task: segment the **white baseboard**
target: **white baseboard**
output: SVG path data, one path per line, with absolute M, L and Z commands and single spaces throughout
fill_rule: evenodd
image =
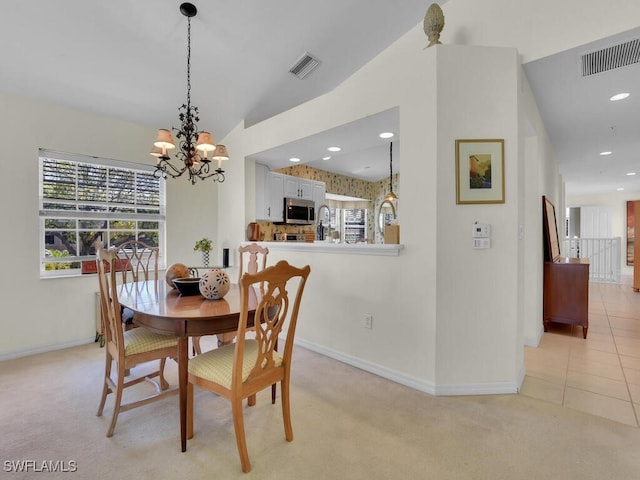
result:
M 42 346 L 37 348 L 6 353 L 4 354 L 0 354 L 0 361 L 10 360 L 24 357 L 72 347 L 89 344 L 90 343 L 95 343 L 95 337 L 84 339 L 80 339 L 60 344 Z
M 542 337 L 544 333 L 544 329 L 540 328 L 537 333 L 537 335 L 535 338 L 527 337 L 524 338 L 524 344 L 525 346 L 534 347 L 534 348 L 538 347 Z
M 395 382 L 425 393 L 436 396 L 510 394 L 519 392 L 525 375 L 524 369 L 520 372 L 517 383 L 505 382 L 500 382 L 476 384 L 448 384 L 438 385 L 396 371 L 329 348 L 299 339 L 295 339 L 295 344 L 307 349 Z M 44 346 L 34 349 L 8 353 L 0 355 L 0 361 L 9 360 L 37 354 L 91 343 L 95 343 L 93 337 L 89 339 L 81 339 L 61 344 Z M 280 340 L 284 343 L 284 337 Z
M 428 394 L 436 396 L 457 395 L 513 394 L 517 393 L 524 378 L 524 371 L 520 372 L 522 379 L 516 383 L 506 382 L 499 382 L 484 384 L 462 384 L 438 385 L 398 372 L 368 361 L 312 343 L 297 338 L 294 343 L 299 346 L 361 369 L 368 372 Z

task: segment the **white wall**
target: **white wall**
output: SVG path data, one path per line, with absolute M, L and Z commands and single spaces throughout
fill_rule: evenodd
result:
M 516 49 L 481 47 L 444 46 L 437 51 L 438 97 L 438 141 L 437 284 L 437 335 L 436 350 L 438 387 L 452 394 L 458 389 L 469 391 L 471 387 L 484 391 L 484 384 L 509 384 L 513 389 L 517 384 L 518 366 L 523 369 L 522 339 L 518 337 L 518 277 L 518 255 L 521 245 L 518 235 L 518 206 L 522 199 L 518 186 L 519 167 L 518 140 L 518 93 L 519 60 Z M 455 139 L 504 139 L 505 204 L 491 204 L 456 205 L 455 190 Z M 491 224 L 491 249 L 473 250 L 471 243 L 471 230 L 474 222 Z M 403 159 L 401 179 L 408 173 Z
M 543 262 L 542 195 L 549 196 L 554 202 L 562 201 L 562 183 L 549 138 L 537 108 L 533 94 L 524 72 L 521 69 L 520 96 L 520 134 L 523 176 L 521 185 L 524 200 L 522 219 L 519 224 L 523 226 L 521 234 L 524 245 L 522 264 L 523 274 L 521 287 L 524 293 L 521 314 L 523 321 L 523 329 L 524 345 L 537 346 L 543 333 L 542 319 L 543 285 Z
M 156 133 L 155 129 L 85 113 L 38 101 L 0 94 L 0 140 L 5 147 L 0 186 L 0 219 L 4 226 L 0 241 L 0 249 L 3 253 L 3 273 L 0 277 L 0 300 L 3 306 L 3 313 L 0 319 L 0 359 L 13 357 L 93 341 L 95 334 L 94 293 L 98 288 L 96 276 L 39 279 L 38 149 L 42 148 L 136 162 L 153 162 L 148 153 Z M 199 256 L 191 251 L 196 239 L 216 233 L 217 189 L 211 183 L 193 186 L 183 179 L 169 181 L 167 191 L 167 256 L 169 262 L 200 263 Z
M 522 329 L 518 315 L 518 210 L 519 60 L 515 49 L 444 46 L 426 51 L 416 47 L 424 34 L 416 29 L 331 93 L 245 130 L 242 143 L 246 155 L 399 105 L 403 164 L 399 218 L 404 249 L 398 258 L 315 254 L 304 256 L 292 253 L 281 257 L 313 267 L 304 303 L 297 337 L 308 346 L 432 393 L 478 393 L 516 391 L 523 372 Z M 455 206 L 455 138 L 505 138 L 507 201 L 504 205 Z M 471 250 L 471 226 L 476 219 L 493 225 L 493 249 L 481 252 Z M 374 315 L 374 330 L 363 330 L 362 317 L 366 313 Z M 270 261 L 276 261 L 280 255 L 272 253 Z
M 239 143 L 247 155 L 394 107 L 399 105 L 402 140 L 399 153 L 406 161 L 408 175 L 401 176 L 399 221 L 401 225 L 401 240 L 405 247 L 401 257 L 352 256 L 319 254 L 303 255 L 270 253 L 270 262 L 285 258 L 294 263 L 311 265 L 312 270 L 302 307 L 297 337 L 309 346 L 424 390 L 434 392 L 435 362 L 435 309 L 436 303 L 435 274 L 436 231 L 428 221 L 436 216 L 436 188 L 425 189 L 425 178 L 437 183 L 434 177 L 436 157 L 435 64 L 435 51 L 414 48 L 424 34 L 414 30 L 331 93 L 247 129 Z M 366 312 L 374 316 L 374 330 L 364 330 L 361 319 Z M 412 68 L 417 56 L 421 67 Z

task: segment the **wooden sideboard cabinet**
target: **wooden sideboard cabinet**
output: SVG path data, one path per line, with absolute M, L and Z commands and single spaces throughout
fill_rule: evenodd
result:
M 589 260 L 585 258 L 573 258 L 559 257 L 555 262 L 544 262 L 543 326 L 546 333 L 550 322 L 577 325 L 582 325 L 583 331 L 583 338 L 587 338 L 588 324 L 588 301 L 589 279 Z

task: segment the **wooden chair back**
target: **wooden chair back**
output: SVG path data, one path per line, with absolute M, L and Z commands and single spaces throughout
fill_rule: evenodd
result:
M 310 269 L 308 265 L 302 268 L 295 267 L 282 260 L 274 266 L 269 267 L 255 274 L 244 274 L 240 281 L 241 295 L 241 311 L 233 363 L 232 388 L 238 395 L 242 391 L 258 392 L 281 379 L 279 374 L 273 374 L 274 370 L 282 369 L 288 378 L 300 303 Z M 250 297 L 255 294 L 254 285 L 260 285 L 261 298 L 254 315 L 255 340 L 258 344 L 258 356 L 247 379 L 243 382 L 245 335 L 249 318 Z M 287 335 L 283 351 L 275 354 L 278 344 L 278 336 L 283 332 Z M 273 359 L 278 355 L 282 356 L 282 363 L 278 367 Z M 295 296 L 291 299 L 288 289 L 295 289 Z
M 122 310 L 119 303 L 117 293 L 117 274 L 116 267 L 118 260 L 118 256 L 114 250 L 101 247 L 96 247 L 96 258 L 99 286 L 102 317 L 106 347 L 112 356 L 121 360 L 124 358 L 124 340 L 122 322 Z
M 268 247 L 263 247 L 255 243 L 244 246 L 240 246 L 238 249 L 239 255 L 239 273 L 238 282 L 239 284 L 243 274 L 248 273 L 254 274 L 261 270 L 265 270 L 267 258 L 269 251 Z
M 117 247 L 116 252 L 119 259 L 124 261 L 124 265 L 121 265 L 122 281 L 124 283 L 141 281 L 146 280 L 158 280 L 159 248 L 150 246 L 144 242 L 137 240 L 130 240 Z
M 265 268 L 269 249 L 261 246 L 255 243 L 238 247 L 239 257 L 239 275 L 238 284 L 244 273 L 255 273 Z M 238 332 L 230 332 L 217 335 L 219 347 L 231 343 L 236 336 Z M 201 354 L 202 350 L 199 336 L 194 336 L 192 339 L 194 353 L 197 355 Z

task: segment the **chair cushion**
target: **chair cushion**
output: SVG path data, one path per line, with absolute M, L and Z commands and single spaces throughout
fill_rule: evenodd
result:
M 147 330 L 146 328 L 140 327 L 124 332 L 125 356 L 137 354 L 150 351 L 157 350 L 173 346 L 177 346 L 177 338 L 170 335 L 164 335 Z
M 189 360 L 189 373 L 196 376 L 219 384 L 229 389 L 231 388 L 234 352 L 236 344 L 231 344 L 204 353 Z M 242 377 L 242 382 L 246 381 L 257 360 L 258 354 L 258 342 L 255 340 L 245 340 L 245 346 Z M 282 365 L 282 357 L 274 351 L 274 359 L 276 367 Z

